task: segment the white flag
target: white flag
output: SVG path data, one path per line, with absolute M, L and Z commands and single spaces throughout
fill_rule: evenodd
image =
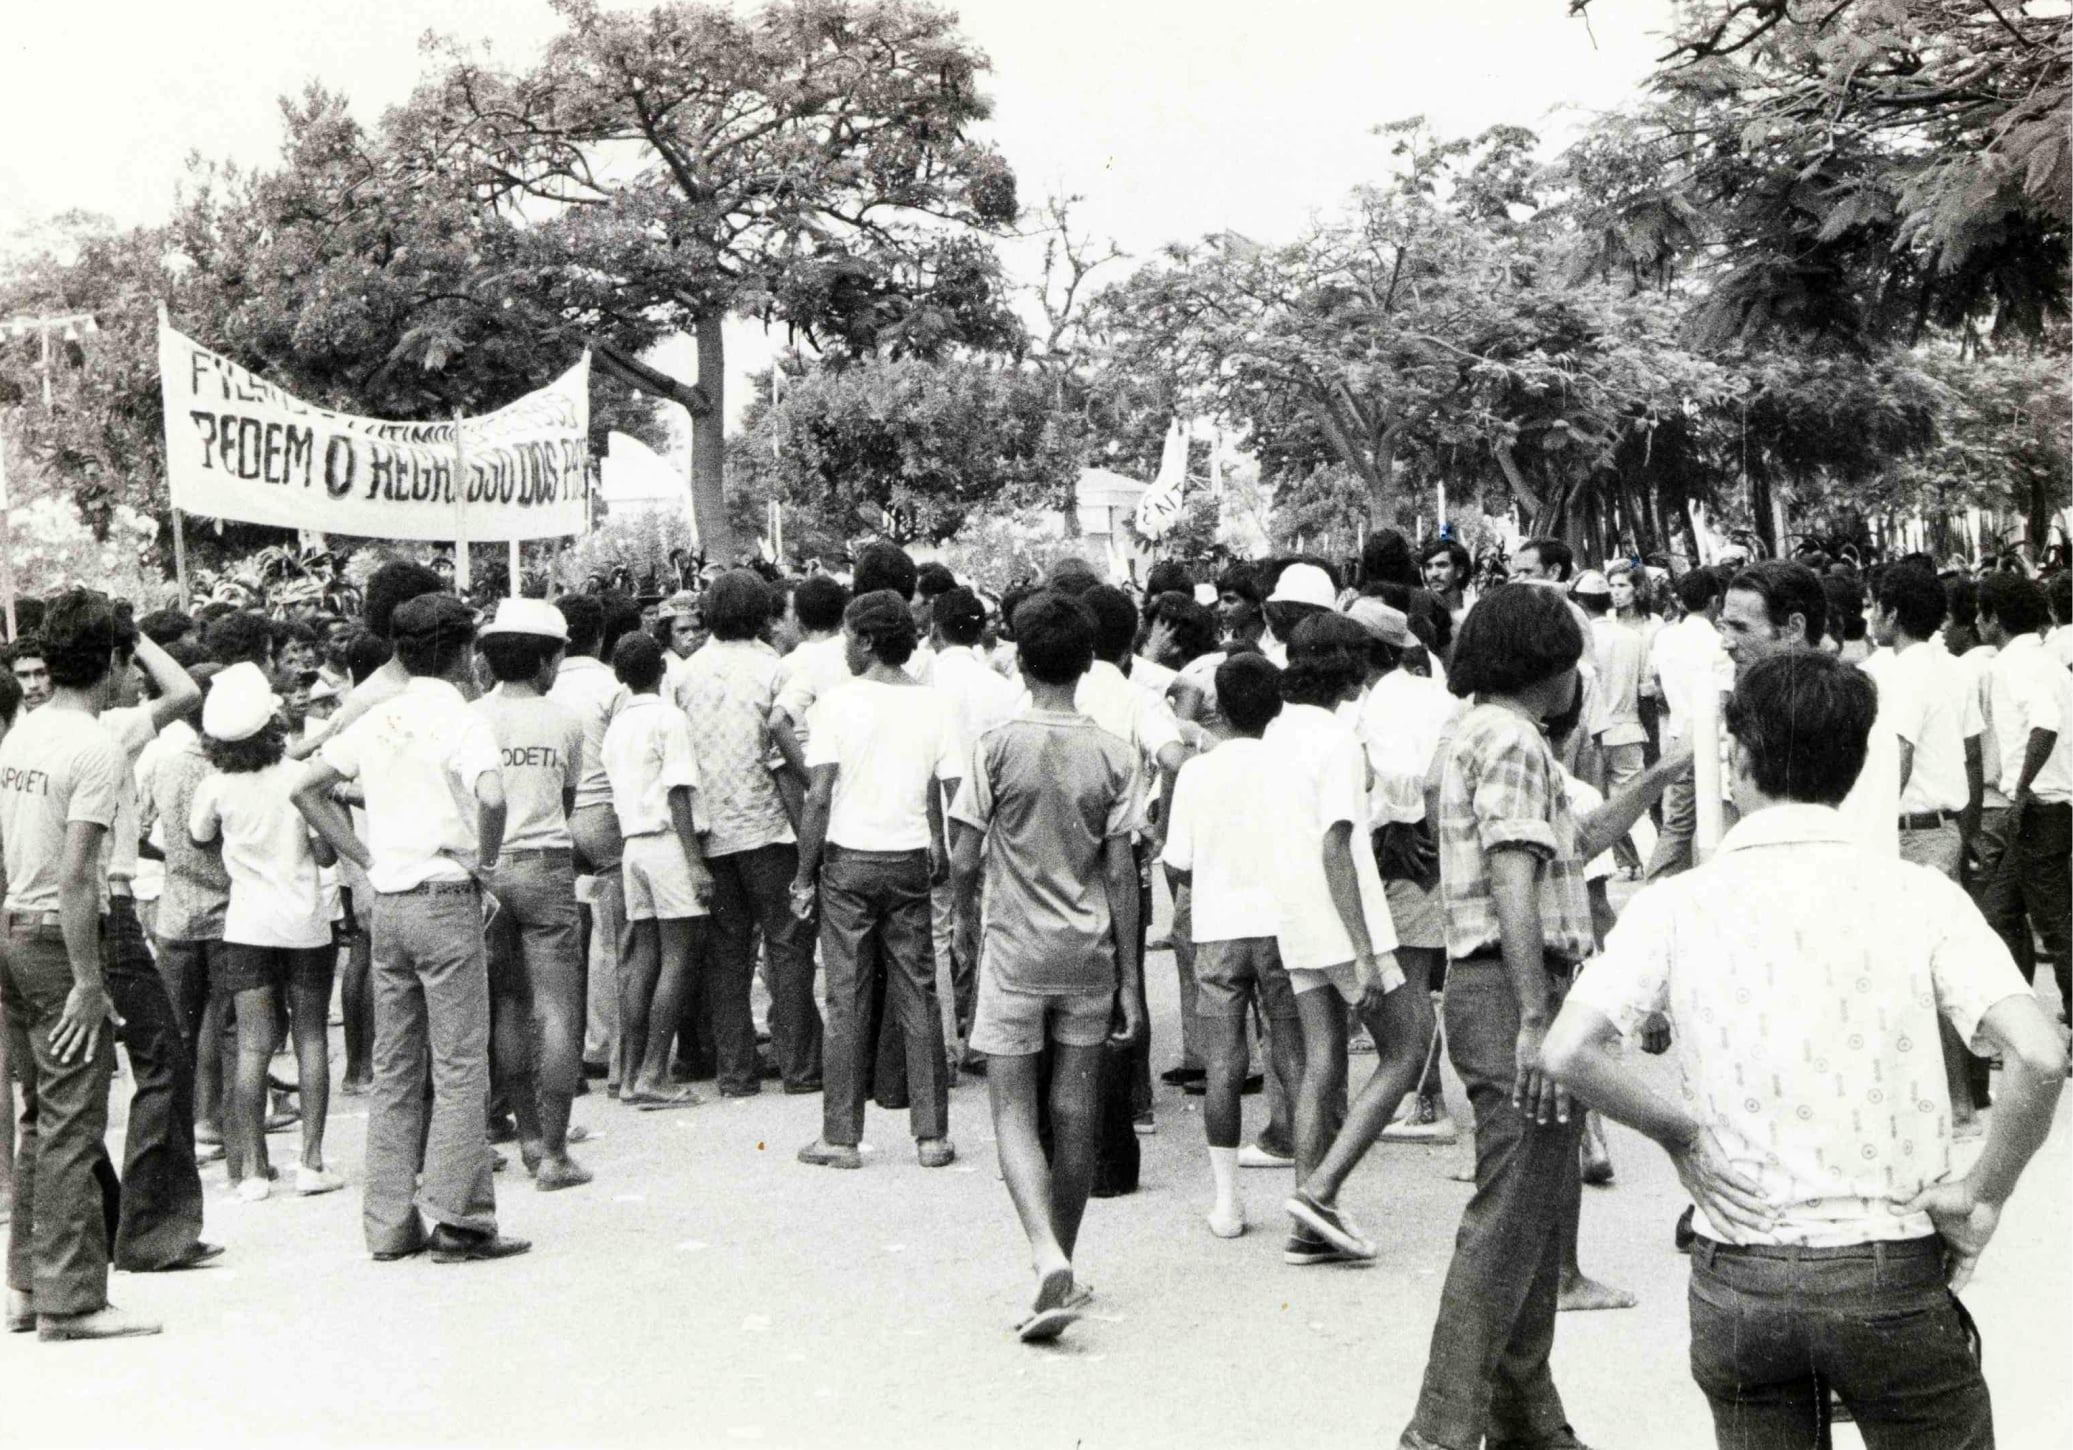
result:
M 1170 426 L 1163 445 L 1161 462 L 1155 480 L 1138 502 L 1135 524 L 1139 534 L 1150 539 L 1160 538 L 1177 522 L 1182 511 L 1187 455 L 1187 439 L 1182 425 L 1177 418 Z

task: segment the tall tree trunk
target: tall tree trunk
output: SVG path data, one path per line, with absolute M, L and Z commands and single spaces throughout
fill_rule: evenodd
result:
M 701 546 L 708 561 L 732 565 L 736 548 L 727 516 L 724 486 L 725 409 L 724 404 L 724 349 L 721 314 L 715 312 L 697 316 L 694 323 L 697 358 L 698 387 L 710 406 L 692 419 L 692 506 Z

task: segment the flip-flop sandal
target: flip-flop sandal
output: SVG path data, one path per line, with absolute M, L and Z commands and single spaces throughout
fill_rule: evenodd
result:
M 649 1112 L 694 1107 L 699 1105 L 703 1100 L 686 1089 L 679 1092 L 661 1096 L 647 1095 L 622 1097 L 622 1102 L 643 1112 Z
M 1027 1344 L 1055 1342 L 1070 1325 L 1082 1318 L 1080 1310 L 1060 1307 L 1041 1311 L 1024 1322 L 1017 1331 L 1021 1342 Z

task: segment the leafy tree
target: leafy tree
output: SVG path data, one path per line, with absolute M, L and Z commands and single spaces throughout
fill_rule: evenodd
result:
M 1609 260 L 1624 255 L 1645 265 L 1684 251 L 1702 268 L 1709 290 L 1693 321 L 1705 343 L 1783 333 L 1870 347 L 1883 340 L 1917 341 L 1927 326 L 1982 328 L 2002 338 L 2038 335 L 2067 316 L 2068 244 L 2073 238 L 2073 144 L 2065 120 L 2073 95 L 2073 18 L 1991 0 L 1855 0 L 1795 8 L 1779 0 L 1685 0 L 1655 81 L 1660 100 L 1624 123 L 1645 142 L 1654 177 L 1626 177 L 1607 191 L 1597 227 Z
M 781 399 L 762 398 L 750 409 L 736 471 L 746 487 L 763 489 L 831 535 L 879 532 L 899 541 L 948 539 L 975 512 L 1056 504 L 1077 470 L 1080 448 L 1066 421 L 1056 417 L 1048 381 L 1033 371 L 968 360 L 934 362 L 911 358 L 867 361 L 788 376 Z
M 716 5 L 668 4 L 644 14 L 606 13 L 589 0 L 555 0 L 568 26 L 531 68 L 516 71 L 444 47 L 443 66 L 392 122 L 392 141 L 404 173 L 433 186 L 457 175 L 472 200 L 527 223 L 519 229 L 535 287 L 579 324 L 593 327 L 599 361 L 632 384 L 686 406 L 694 420 L 693 505 L 710 552 L 732 552 L 724 501 L 722 317 L 733 311 L 785 324 L 814 342 L 853 352 L 934 353 L 955 339 L 997 344 L 1013 331 L 997 304 L 990 255 L 948 229 L 1003 224 L 1016 215 L 1014 177 L 995 151 L 969 134 L 991 111 L 978 83 L 987 61 L 959 35 L 951 14 L 898 0 L 780 0 L 747 17 Z M 698 383 L 688 388 L 645 366 L 607 334 L 636 323 L 693 333 L 698 343 Z

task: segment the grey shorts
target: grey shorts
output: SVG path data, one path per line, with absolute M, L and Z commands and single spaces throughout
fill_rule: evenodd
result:
M 1262 1013 L 1271 1021 L 1294 1020 L 1298 1013 L 1289 977 L 1282 965 L 1275 937 L 1256 937 L 1196 942 L 1194 967 L 1197 986 L 1196 1011 L 1198 1017 L 1229 1018 L 1244 1016 L 1249 1000 L 1256 998 Z
M 992 971 L 981 972 L 969 1047 L 990 1056 L 1021 1056 L 1039 1053 L 1048 1042 L 1070 1047 L 1099 1047 L 1109 1034 L 1115 995 L 1113 991 L 1086 993 L 1023 992 L 1001 986 Z

